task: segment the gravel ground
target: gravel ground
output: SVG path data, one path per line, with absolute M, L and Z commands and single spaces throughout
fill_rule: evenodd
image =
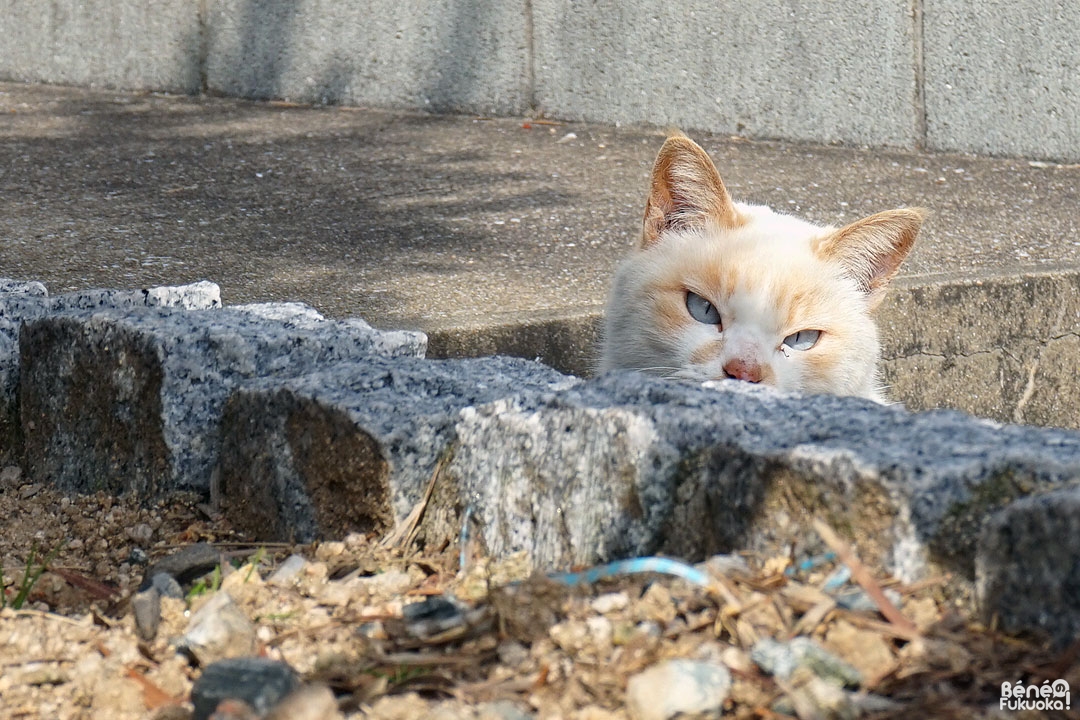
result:
M 1005 637 L 970 621 L 948 578 L 935 578 L 907 588 L 876 572 L 873 588 L 886 588 L 903 617 L 842 608 L 822 587 L 842 563 L 828 558 L 801 570 L 788 558 L 719 558 L 711 562 L 709 588 L 656 573 L 612 578 L 574 587 L 533 574 L 522 557 L 494 563 L 467 548 L 462 572 L 460 547 L 420 550 L 358 535 L 310 546 L 260 545 L 236 534 L 194 496 L 176 496 L 152 505 L 101 495 L 67 497 L 48 487 L 24 484 L 16 467 L 0 471 L 0 512 L 6 520 L 0 544 L 5 586 L 0 621 L 0 706 L 3 718 L 93 718 L 183 720 L 192 717 L 191 691 L 206 666 L 236 649 L 176 650 L 198 611 L 208 604 L 239 609 L 243 652 L 284 661 L 297 671 L 311 693 L 276 711 L 273 718 L 380 718 L 638 720 L 669 717 L 667 710 L 693 694 L 686 683 L 705 682 L 693 668 L 714 668 L 730 682 L 726 695 L 709 689 L 714 706 L 693 708 L 681 717 L 803 718 L 824 717 L 1025 717 L 997 712 L 1002 682 L 1063 679 L 1080 688 L 1079 648 L 1049 649 L 1033 639 Z M 220 568 L 206 577 L 185 584 L 181 599 L 161 598 L 161 624 L 152 640 L 138 638 L 130 602 L 148 566 L 195 543 L 209 543 L 219 552 Z M 848 687 L 819 668 L 767 673 L 759 655 L 763 640 L 799 638 L 809 638 L 858 672 Z M 421 626 L 404 607 L 421 602 L 442 611 L 442 624 Z M 262 717 L 243 706 L 220 707 L 214 718 L 237 720 Z M 23 580 L 47 562 L 49 568 L 22 594 Z M 293 575 L 276 572 L 293 553 Z

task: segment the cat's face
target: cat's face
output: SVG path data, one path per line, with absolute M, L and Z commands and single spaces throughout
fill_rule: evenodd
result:
M 900 210 L 877 214 L 841 229 L 819 226 L 760 207 L 733 203 L 707 155 L 688 138 L 670 138 L 658 156 L 647 206 L 642 246 L 618 268 L 608 302 L 600 369 L 629 368 L 661 375 L 699 380 L 736 379 L 772 385 L 784 390 L 852 395 L 881 399 L 875 378 L 879 349 L 876 328 L 870 314 L 915 238 L 922 218 L 920 211 Z

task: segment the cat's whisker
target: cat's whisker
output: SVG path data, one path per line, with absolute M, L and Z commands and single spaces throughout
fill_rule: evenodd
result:
M 652 367 L 639 368 L 640 372 L 650 373 L 666 379 L 678 377 L 682 368 L 661 366 Z

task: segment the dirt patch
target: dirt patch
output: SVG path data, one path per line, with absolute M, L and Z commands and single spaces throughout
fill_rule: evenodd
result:
M 869 567 L 876 587 L 894 600 L 906 623 L 871 610 L 845 609 L 828 589 L 847 564 L 834 558 L 721 558 L 705 568 L 708 586 L 658 573 L 606 577 L 572 586 L 534 573 L 522 557 L 497 562 L 457 548 L 385 547 L 376 537 L 353 534 L 339 541 L 301 546 L 250 543 L 192 496 L 176 496 L 149 506 L 107 495 L 69 496 L 45 487 L 24 484 L 15 468 L 0 473 L 0 512 L 7 519 L 0 543 L 7 607 L 0 612 L 0 691 L 7 718 L 189 718 L 191 689 L 203 670 L 172 643 L 185 632 L 193 614 L 214 597 L 226 592 L 253 626 L 258 654 L 289 663 L 306 683 L 331 688 L 344 718 L 562 718 L 612 720 L 642 717 L 640 708 L 628 704 L 628 682 L 669 659 L 679 658 L 726 667 L 732 682 L 720 710 L 733 717 L 992 717 L 1000 702 L 1002 682 L 1033 684 L 1062 678 L 1079 688 L 1078 647 L 1055 651 L 1031 639 L 1006 637 L 968 621 L 968 609 L 949 598 L 947 577 L 905 587 Z M 139 641 L 129 602 L 149 564 L 196 542 L 208 542 L 222 554 L 219 569 L 185 586 L 183 599 L 161 598 L 161 625 L 153 640 Z M 857 687 L 834 682 L 831 706 L 814 676 L 804 670 L 785 677 L 763 671 L 756 649 L 763 639 L 786 640 L 805 637 L 858 672 Z M 270 578 L 290 554 L 305 558 L 292 578 Z M 47 561 L 48 567 L 20 599 L 23 577 Z M 849 595 L 864 591 L 854 580 L 845 586 Z

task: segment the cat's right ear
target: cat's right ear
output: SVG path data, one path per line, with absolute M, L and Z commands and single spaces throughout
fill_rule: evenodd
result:
M 725 228 L 731 228 L 741 225 L 742 221 L 712 161 L 702 148 L 686 136 L 675 136 L 667 139 L 659 152 L 652 171 L 651 185 L 644 216 L 642 248 L 653 244 L 665 230 L 699 227 L 711 222 Z

